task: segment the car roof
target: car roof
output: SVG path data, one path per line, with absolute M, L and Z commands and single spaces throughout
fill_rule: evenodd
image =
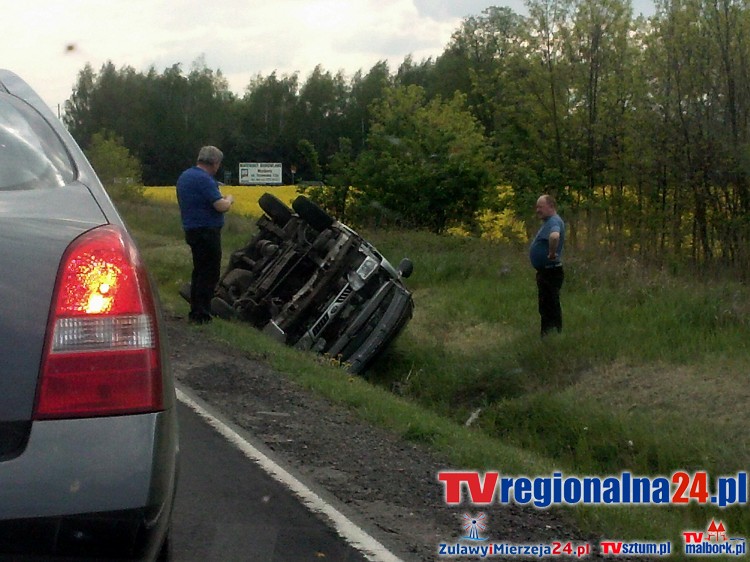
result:
M 38 109 L 44 108 L 51 113 L 51 111 L 47 105 L 25 81 L 12 71 L 5 69 L 0 69 L 0 88 L 6 92 L 24 100 Z

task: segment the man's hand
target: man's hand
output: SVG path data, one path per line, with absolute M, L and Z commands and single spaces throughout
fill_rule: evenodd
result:
M 560 236 L 560 232 L 551 232 L 549 238 L 548 259 L 553 260 L 557 259 L 557 249 L 559 244 Z
M 227 212 L 230 208 L 234 201 L 234 197 L 230 194 L 225 196 L 220 199 L 216 200 L 213 204 L 214 207 L 218 212 L 223 213 Z

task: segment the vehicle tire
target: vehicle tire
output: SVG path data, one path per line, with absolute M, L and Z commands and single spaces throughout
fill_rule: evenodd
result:
M 181 285 L 179 291 L 180 296 L 189 303 L 191 302 L 191 283 L 188 282 Z
M 293 210 L 314 229 L 321 232 L 329 228 L 333 224 L 334 219 L 314 202 L 303 196 L 298 196 L 292 204 Z
M 211 301 L 211 311 L 213 315 L 225 320 L 230 320 L 236 317 L 236 312 L 232 305 L 220 296 L 215 296 Z
M 221 282 L 221 283 L 229 292 L 231 294 L 237 298 L 241 297 L 251 285 L 255 277 L 251 271 L 239 268 L 231 271 L 225 275 Z
M 292 212 L 287 205 L 275 196 L 269 193 L 263 193 L 259 199 L 259 206 L 263 211 L 272 221 L 280 226 L 285 226 L 292 216 Z

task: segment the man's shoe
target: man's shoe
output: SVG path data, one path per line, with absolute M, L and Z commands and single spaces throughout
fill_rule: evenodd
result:
M 203 325 L 211 323 L 213 317 L 206 315 L 194 315 L 196 316 L 190 315 L 188 321 L 192 324 Z

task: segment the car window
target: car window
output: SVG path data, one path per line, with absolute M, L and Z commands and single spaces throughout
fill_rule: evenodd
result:
M 76 169 L 62 142 L 53 130 L 37 112 L 23 102 L 4 94 L 0 94 L 0 191 L 37 189 L 64 186 L 76 178 Z

